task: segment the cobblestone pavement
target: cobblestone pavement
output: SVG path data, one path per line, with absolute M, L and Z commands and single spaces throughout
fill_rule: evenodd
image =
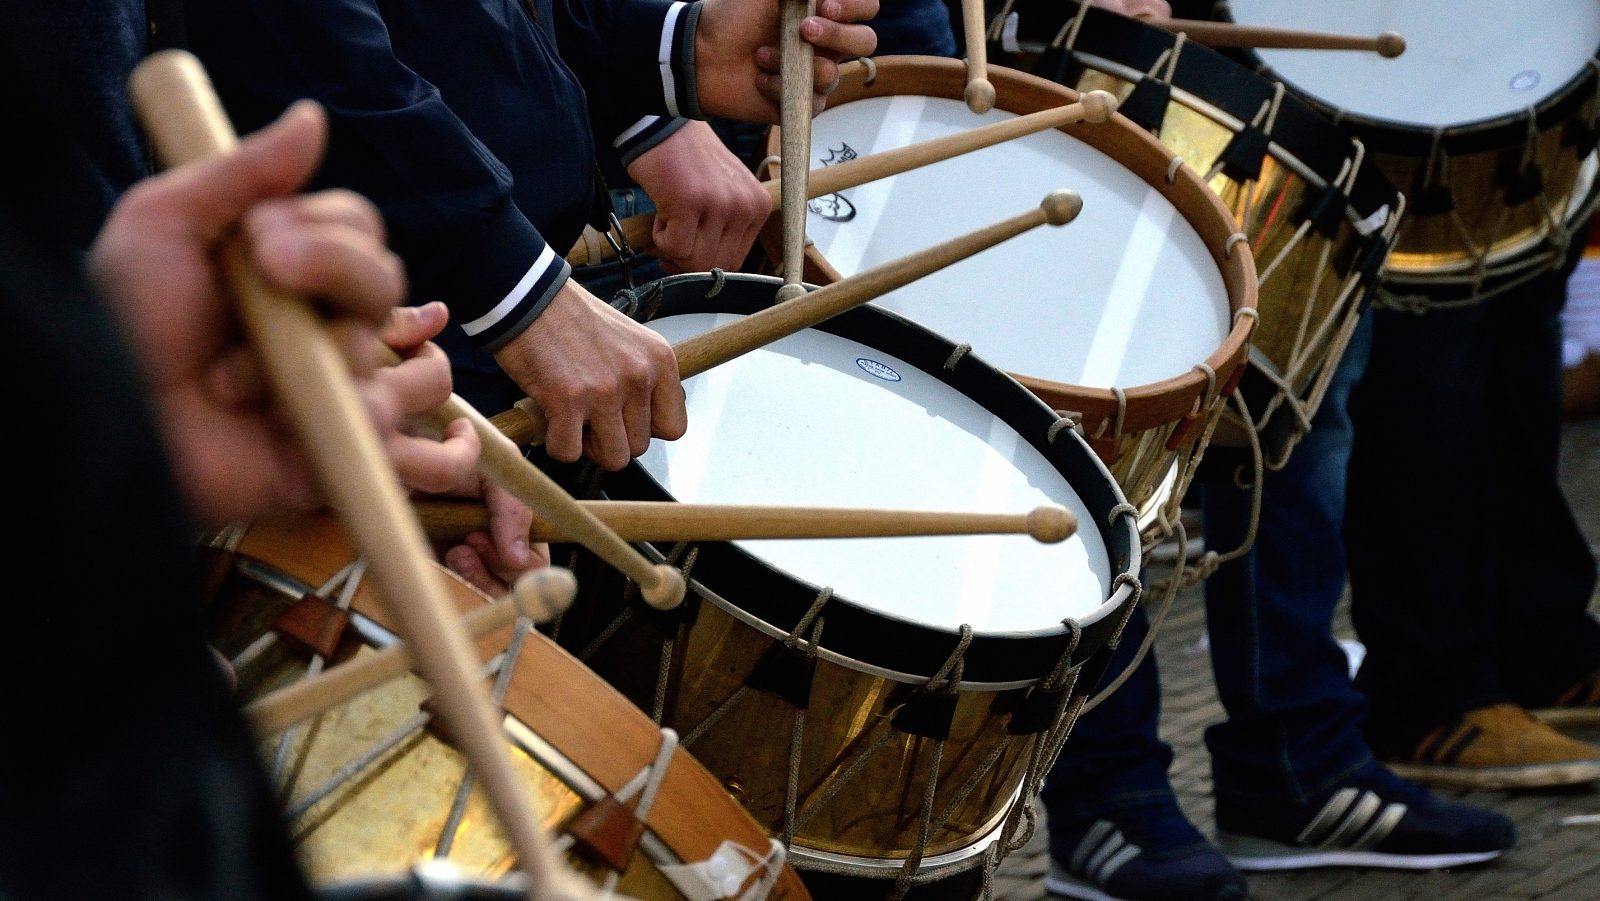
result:
M 1464 801 L 1505 811 L 1518 825 L 1519 846 L 1490 865 L 1453 871 L 1416 872 L 1331 868 L 1294 873 L 1250 875 L 1252 898 L 1258 901 L 1342 901 L 1346 899 L 1432 899 L 1436 901 L 1502 901 L 1533 898 L 1543 901 L 1597 901 L 1600 897 L 1600 822 L 1564 826 L 1564 817 L 1600 814 L 1600 789 L 1588 786 L 1572 790 L 1507 793 L 1493 792 L 1445 792 Z M 1202 742 L 1203 727 L 1221 718 L 1204 641 L 1204 612 L 1199 586 L 1180 593 L 1155 643 L 1163 678 L 1162 734 L 1177 754 L 1170 776 L 1186 813 L 1204 833 L 1212 829 L 1209 764 Z M 1563 478 L 1579 520 L 1593 544 L 1600 544 L 1600 419 L 1567 424 Z M 1041 885 L 1047 859 L 1042 828 L 1033 841 L 1003 862 L 996 876 L 995 897 L 1007 901 L 1040 901 L 1051 897 Z M 1342 607 L 1334 629 L 1340 638 L 1354 638 Z M 1600 731 L 1578 736 L 1600 742 Z M 1592 608 L 1600 611 L 1600 597 Z

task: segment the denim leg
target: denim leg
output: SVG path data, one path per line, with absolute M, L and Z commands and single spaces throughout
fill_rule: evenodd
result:
M 1166 775 L 1174 753 L 1158 736 L 1161 691 L 1154 652 L 1148 654 L 1126 682 L 1074 725 L 1042 787 L 1040 797 L 1049 816 L 1058 824 L 1100 816 L 1105 812 L 1174 796 Z M 1149 631 L 1149 621 L 1142 607 L 1133 612 L 1101 682 L 1105 685 L 1124 670 Z
M 630 275 L 633 287 L 640 288 L 665 276 L 657 258 L 646 255 L 638 255 L 625 267 L 621 261 L 613 260 L 595 265 L 575 268 L 571 277 L 600 299 L 610 302 L 617 292 L 628 287 Z M 655 211 L 655 204 L 641 187 L 611 189 L 610 194 L 615 215 L 620 219 Z
M 950 57 L 958 56 L 957 43 L 951 8 L 942 0 L 881 0 L 878 14 L 869 22 L 878 36 L 878 43 L 873 55 L 878 56 L 911 54 Z
M 1307 433 L 1279 472 L 1269 472 L 1264 479 L 1259 527 L 1250 551 L 1219 568 L 1204 584 L 1213 671 L 1227 720 L 1206 729 L 1216 795 L 1303 803 L 1341 782 L 1373 760 L 1360 728 L 1366 704 L 1350 682 L 1347 658 L 1331 634 L 1332 617 L 1347 584 L 1341 529 L 1345 510 L 1345 483 L 1352 439 L 1346 401 L 1365 368 L 1371 333 L 1370 313 L 1357 328 Z M 1217 479 L 1201 486 L 1206 546 L 1222 551 L 1240 546 L 1248 527 L 1252 492 Z
M 1368 737 L 1379 750 L 1408 746 L 1429 729 L 1469 709 L 1505 700 L 1505 691 L 1496 671 L 1495 600 L 1498 565 L 1493 532 L 1486 527 L 1493 472 L 1486 431 L 1495 421 L 1486 404 L 1495 337 L 1486 325 L 1486 304 L 1421 314 L 1384 310 L 1374 313 L 1373 351 L 1366 376 L 1351 398 L 1355 437 L 1349 476 L 1346 542 L 1350 568 L 1353 622 L 1367 650 L 1356 683 L 1369 702 Z
M 1496 531 L 1494 543 L 1499 552 L 1497 633 L 1500 637 L 1499 675 L 1513 699 L 1529 707 L 1544 707 L 1569 686 L 1600 668 L 1600 626 L 1587 611 L 1596 583 L 1595 560 L 1588 541 L 1574 517 L 1559 477 L 1562 423 L 1561 410 L 1560 310 L 1565 301 L 1567 272 L 1559 270 L 1511 295 L 1494 300 L 1489 311 L 1489 329 L 1500 338 L 1488 378 L 1493 417 L 1484 435 L 1493 447 L 1493 478 L 1488 481 L 1497 503 L 1489 522 Z

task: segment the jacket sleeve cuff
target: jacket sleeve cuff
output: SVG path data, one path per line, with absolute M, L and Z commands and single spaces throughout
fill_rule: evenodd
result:
M 630 165 L 640 156 L 657 146 L 684 126 L 688 120 L 681 118 L 665 118 L 657 116 L 646 116 L 625 131 L 612 142 L 618 154 L 621 164 L 624 168 Z
M 570 275 L 570 266 L 517 211 L 503 217 L 502 227 L 488 230 L 479 253 L 458 268 L 457 289 L 451 295 L 452 316 L 470 339 L 484 351 L 493 353 L 523 331 L 544 311 Z
M 699 2 L 690 3 L 676 2 L 670 7 L 662 27 L 661 40 L 657 61 L 661 72 L 663 96 L 670 115 L 693 119 L 705 119 L 698 102 L 697 75 L 694 48 L 701 7 Z

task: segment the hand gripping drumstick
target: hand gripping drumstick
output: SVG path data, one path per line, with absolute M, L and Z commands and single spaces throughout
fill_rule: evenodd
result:
M 1075 102 L 839 163 L 809 171 L 806 190 L 808 199 L 823 196 L 903 173 L 1031 134 L 1084 121 L 1098 123 L 1107 120 L 1117 108 L 1118 102 L 1113 94 L 1101 89 L 1085 93 Z M 630 247 L 646 247 L 651 240 L 655 213 L 649 212 L 621 220 L 623 234 Z M 581 240 L 567 255 L 566 260 L 573 266 L 589 265 L 601 262 L 615 255 L 608 245 L 601 246 L 599 255 L 594 255 Z M 769 179 L 762 183 L 775 203 L 781 202 L 780 179 Z
M 443 405 L 412 418 L 439 433 L 453 420 L 467 418 L 480 440 L 479 471 L 492 483 L 499 485 L 572 540 L 581 544 L 636 582 L 645 601 L 660 611 L 677 607 L 684 597 L 685 585 L 681 573 L 669 564 L 653 564 L 521 454 L 518 448 L 498 427 L 458 395 L 453 394 Z M 380 345 L 379 356 L 388 366 L 400 362 L 393 350 Z
M 781 155 L 787 159 L 809 160 L 810 154 L 811 121 L 813 114 L 813 47 L 799 36 L 801 21 L 815 13 L 815 0 L 780 0 L 781 130 Z M 801 280 L 804 255 L 808 167 L 801 165 L 783 171 L 781 175 L 782 275 L 784 283 L 776 295 L 779 301 L 791 300 L 805 293 Z
M 251 265 L 247 248 L 233 240 L 223 251 L 224 269 L 242 318 L 276 392 L 308 452 L 323 489 L 341 511 L 354 542 L 368 563 L 440 704 L 440 712 L 487 788 L 490 799 L 538 899 L 594 898 L 597 890 L 565 867 L 545 835 L 527 789 L 512 767 L 501 724 L 477 676 L 475 658 L 449 603 L 420 526 L 384 453 L 328 332 L 302 298 L 268 285 Z M 168 50 L 151 55 L 136 68 L 130 80 L 133 103 L 163 164 L 172 166 L 230 150 L 238 141 L 199 61 L 186 51 Z
M 962 0 L 961 7 L 966 48 L 967 84 L 964 93 L 965 103 L 974 114 L 985 114 L 993 108 L 996 97 L 995 89 L 987 76 L 986 48 L 987 44 L 984 0 Z
M 1074 219 L 1081 210 L 1082 200 L 1075 192 L 1063 189 L 1050 192 L 1037 208 L 859 273 L 674 344 L 681 379 L 687 379 L 781 338 L 819 323 L 1042 224 L 1060 226 Z M 542 442 L 547 425 L 543 413 L 532 398 L 523 398 L 510 410 L 492 417 L 492 423 L 518 445 Z
M 244 713 L 258 735 L 273 735 L 415 669 L 417 662 L 409 645 L 403 642 L 334 667 L 313 678 L 302 680 L 258 698 L 245 707 Z M 549 622 L 568 608 L 576 593 L 576 582 L 570 571 L 554 566 L 526 572 L 516 580 L 510 593 L 496 601 L 473 610 L 460 618 L 460 626 L 471 639 L 480 638 L 512 624 L 518 616 L 525 616 L 537 623 Z
M 716 541 L 809 538 L 842 538 L 971 534 L 1027 534 L 1042 543 L 1058 543 L 1076 533 L 1076 516 L 1058 505 L 1042 505 L 1026 513 L 1015 514 L 845 508 L 724 505 L 639 501 L 587 501 L 579 502 L 626 541 Z M 412 501 L 425 531 L 432 540 L 456 543 L 470 532 L 488 530 L 488 513 L 482 501 L 426 498 Z M 530 541 L 559 542 L 569 541 L 564 532 L 550 523 L 535 520 L 530 531 Z
M 1245 25 L 1208 20 L 1166 19 L 1140 16 L 1146 21 L 1170 31 L 1186 33 L 1190 39 L 1210 47 L 1277 49 L 1320 49 L 1373 51 L 1386 58 L 1398 57 L 1406 48 L 1406 41 L 1399 33 L 1385 31 L 1374 37 Z

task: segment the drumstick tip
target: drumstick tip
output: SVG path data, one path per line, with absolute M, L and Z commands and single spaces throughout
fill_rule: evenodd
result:
M 575 598 L 577 584 L 574 575 L 565 568 L 551 566 L 525 572 L 512 585 L 512 593 L 518 612 L 537 623 L 544 623 L 552 621 L 566 611 Z
M 984 78 L 975 78 L 968 82 L 964 95 L 966 104 L 973 113 L 980 114 L 986 113 L 993 108 L 996 98 L 996 92 L 991 82 Z
M 1406 42 L 1403 36 L 1393 31 L 1385 31 L 1378 35 L 1376 45 L 1378 54 L 1386 58 L 1394 58 L 1402 54 L 1406 48 Z
M 1027 530 L 1031 537 L 1042 543 L 1059 543 L 1075 533 L 1077 526 L 1076 517 L 1064 507 L 1053 505 L 1046 505 L 1035 508 L 1027 515 L 1026 522 Z
M 1065 189 L 1058 189 L 1047 194 L 1040 204 L 1048 223 L 1056 226 L 1063 225 L 1073 220 L 1081 211 L 1083 203 L 1081 197 L 1075 192 Z
M 1085 93 L 1080 97 L 1079 103 L 1083 104 L 1085 121 L 1092 123 L 1100 123 L 1106 121 L 1116 111 L 1118 104 L 1116 97 L 1108 91 L 1096 89 Z
M 668 610 L 676 608 L 682 601 L 685 593 L 685 584 L 682 574 L 675 568 L 667 564 L 659 564 L 653 567 L 658 576 L 654 586 L 641 586 L 641 593 L 646 602 L 653 608 L 659 610 Z

